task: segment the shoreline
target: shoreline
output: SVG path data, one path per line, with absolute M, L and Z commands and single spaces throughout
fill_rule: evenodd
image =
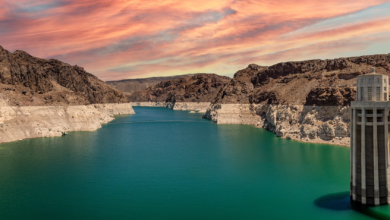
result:
M 95 104 L 87 105 L 65 106 L 22 106 L 18 107 L 12 106 L 0 106 L 0 144 L 3 143 L 21 140 L 30 138 L 51 137 L 57 137 L 62 136 L 71 131 L 94 131 L 102 127 L 102 125 L 114 120 L 114 115 L 121 115 L 136 114 L 129 103 L 109 103 L 107 104 Z
M 349 107 L 343 106 L 313 106 L 293 105 L 289 106 L 283 105 L 253 104 L 213 104 L 205 102 L 200 103 L 192 102 L 133 102 L 132 106 L 159 107 L 163 107 L 175 110 L 197 111 L 205 114 L 201 117 L 211 120 L 217 124 L 244 124 L 251 125 L 257 128 L 263 128 L 273 133 L 278 137 L 286 139 L 290 139 L 305 143 L 322 144 L 326 144 L 345 147 L 350 147 L 349 126 Z M 201 112 L 199 110 L 201 105 Z M 207 109 L 204 108 L 208 105 Z
M 100 128 L 102 124 L 105 124 L 115 119 L 113 115 L 122 115 L 135 114 L 132 106 L 151 107 L 162 107 L 177 110 L 190 111 L 190 113 L 203 113 L 202 117 L 212 121 L 217 124 L 242 124 L 251 125 L 256 128 L 263 128 L 281 138 L 294 140 L 302 143 L 325 144 L 345 147 L 349 147 L 349 136 L 337 137 L 327 140 L 322 139 L 319 137 L 312 138 L 303 135 L 302 131 L 290 128 L 289 132 L 284 131 L 276 126 L 277 119 L 268 117 L 264 115 L 259 116 L 259 108 L 264 109 L 264 105 L 236 104 L 219 104 L 216 109 L 214 104 L 203 102 L 195 103 L 187 102 L 169 103 L 163 102 L 135 102 L 130 103 L 119 103 L 99 104 L 68 106 L 0 106 L 0 144 L 29 138 L 52 137 L 59 137 L 71 131 L 94 131 Z M 289 130 L 285 126 L 284 130 Z
M 304 140 L 300 139 L 293 138 L 289 139 L 292 140 L 304 143 L 321 144 L 325 144 L 330 145 L 342 147 L 350 148 L 350 145 L 349 144 L 347 145 L 341 143 L 331 142 L 319 139 L 317 139 L 309 141 Z M 286 139 L 288 138 L 283 138 Z
M 129 103 L 133 106 L 150 107 L 161 107 L 168 108 L 172 110 L 176 110 L 193 111 L 200 113 L 205 113 L 211 104 L 208 102 L 174 102 L 176 103 L 170 102 L 131 102 Z

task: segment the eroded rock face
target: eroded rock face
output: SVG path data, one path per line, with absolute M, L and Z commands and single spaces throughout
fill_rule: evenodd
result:
M 305 105 L 329 106 L 346 106 L 350 105 L 351 101 L 354 101 L 356 98 L 356 89 L 350 88 L 352 87 L 342 88 L 331 88 L 327 87 L 325 88 L 313 88 L 307 96 Z
M 18 50 L 13 53 L 9 52 L 0 46 L 0 90 L 10 105 L 15 106 L 44 105 L 73 105 L 103 103 L 120 103 L 129 102 L 124 94 L 112 88 L 104 82 L 100 80 L 95 76 L 85 71 L 82 67 L 70 65 L 54 59 L 47 60 L 34 57 L 23 51 Z
M 349 137 L 350 133 L 349 126 L 349 107 L 339 106 L 315 106 L 293 105 L 280 105 L 258 104 L 211 104 L 209 108 L 204 115 L 204 117 L 210 119 L 219 124 L 247 124 L 264 128 L 274 133 L 279 137 L 304 141 L 324 143 L 330 141 L 334 144 L 349 146 Z
M 218 93 L 212 102 L 214 103 L 227 104 L 248 104 L 251 102 L 250 98 L 254 87 L 251 81 L 254 76 L 260 71 L 265 69 L 268 67 L 259 66 L 255 64 L 250 64 L 248 67 L 235 73 L 233 79 L 222 89 Z

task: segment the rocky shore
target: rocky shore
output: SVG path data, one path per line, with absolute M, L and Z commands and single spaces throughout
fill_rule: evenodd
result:
M 206 112 L 203 117 L 212 120 L 216 123 L 221 124 L 246 124 L 255 126 L 260 128 L 264 128 L 275 133 L 278 137 L 313 143 L 324 143 L 345 146 L 349 146 L 349 142 L 350 128 L 349 123 L 350 111 L 348 106 L 315 106 L 293 105 L 252 104 L 211 104 L 209 108 Z
M 262 128 L 275 133 L 278 137 L 312 143 L 323 143 L 350 147 L 349 143 L 350 128 L 349 123 L 350 111 L 348 106 L 316 106 L 294 105 L 253 104 L 215 104 L 204 102 L 200 103 L 184 102 L 177 103 L 167 102 L 133 102 L 132 106 L 164 107 L 174 110 L 196 111 L 202 113 L 204 118 L 211 120 L 218 124 L 244 124 Z
M 70 131 L 93 131 L 101 128 L 102 124 L 107 123 L 114 120 L 113 115 L 128 114 L 134 114 L 131 104 L 127 103 L 117 104 L 98 104 L 71 106 L 23 106 L 19 107 L 11 106 L 6 106 L 3 102 L 0 106 L 0 143 L 9 142 L 28 138 L 49 137 L 61 136 Z

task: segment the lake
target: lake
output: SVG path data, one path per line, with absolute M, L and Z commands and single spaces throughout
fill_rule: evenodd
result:
M 305 143 L 277 138 L 273 133 L 246 125 L 218 125 L 208 120 L 201 118 L 201 114 L 191 114 L 187 111 L 174 111 L 164 108 L 134 107 L 135 115 L 119 116 L 113 121 L 94 132 L 72 132 L 62 137 L 29 139 L 0 145 L 0 219 L 262 219 L 372 219 L 359 211 L 352 210 L 349 203 L 349 148 L 320 144 Z M 381 213 L 387 213 L 388 206 L 378 208 Z M 376 209 L 368 209 L 366 213 Z

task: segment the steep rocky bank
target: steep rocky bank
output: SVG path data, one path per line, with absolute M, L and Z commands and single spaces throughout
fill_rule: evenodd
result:
M 327 143 L 345 146 L 349 146 L 349 137 L 350 133 L 349 120 L 350 111 L 348 106 L 315 106 L 293 105 L 256 104 L 211 104 L 203 117 L 212 120 L 216 123 L 221 124 L 246 124 L 255 126 L 260 128 L 264 128 L 274 133 L 279 137 L 307 142 L 318 143 Z
M 115 104 L 98 104 L 71 106 L 21 106 L 17 107 L 13 106 L 6 106 L 3 102 L 0 106 L 0 143 L 14 141 L 29 138 L 48 137 L 61 136 L 70 131 L 93 131 L 101 128 L 101 124 L 107 123 L 114 119 L 112 115 L 129 114 L 134 114 L 131 104 L 127 103 Z

